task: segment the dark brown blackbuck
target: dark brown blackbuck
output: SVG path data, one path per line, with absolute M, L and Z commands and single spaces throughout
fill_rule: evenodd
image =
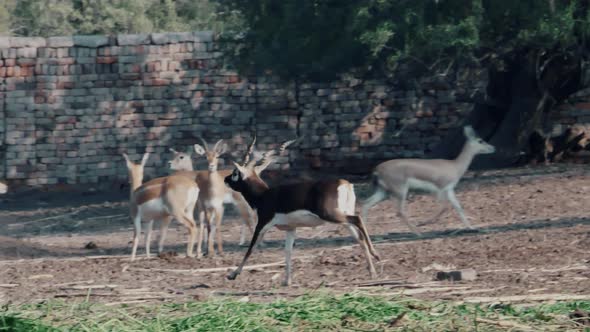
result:
M 234 163 L 235 167 L 233 173 L 225 178 L 224 182 L 234 190 L 241 193 L 251 207 L 257 211 L 258 220 L 248 249 L 238 268 L 228 275 L 228 279 L 233 280 L 239 275 L 248 259 L 259 242 L 270 228 L 275 227 L 286 232 L 285 249 L 286 274 L 283 285 L 288 286 L 292 281 L 292 269 L 291 258 L 297 227 L 314 227 L 327 223 L 333 223 L 345 226 L 360 244 L 366 257 L 371 278 L 376 277 L 376 272 L 371 258 L 371 254 L 378 261 L 379 257 L 372 244 L 366 228 L 360 216 L 355 215 L 355 203 L 356 199 L 353 186 L 350 182 L 342 179 L 315 181 L 303 181 L 280 185 L 270 188 L 255 172 L 257 160 L 250 160 L 250 149 L 244 158 L 242 164 Z M 261 158 L 263 164 L 267 164 L 274 155 L 271 150 Z

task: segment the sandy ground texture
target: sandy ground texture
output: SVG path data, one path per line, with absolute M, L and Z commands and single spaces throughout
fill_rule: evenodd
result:
M 217 296 L 246 296 L 263 300 L 300 295 L 321 288 L 338 293 L 354 291 L 391 295 L 403 294 L 426 299 L 445 299 L 463 301 L 496 301 L 495 297 L 514 296 L 517 301 L 542 300 L 562 297 L 575 299 L 590 298 L 590 238 L 588 234 L 590 227 L 590 174 L 587 166 L 561 164 L 468 174 L 457 188 L 457 196 L 478 232 L 463 231 L 456 211 L 450 210 L 434 223 L 421 226 L 422 237 L 417 237 L 398 219 L 392 201 L 383 202 L 371 210 L 367 226 L 382 260 L 376 264 L 378 279 L 370 280 L 362 251 L 345 229 L 330 225 L 298 230 L 294 254 L 294 286 L 280 287 L 283 277 L 284 233 L 275 229 L 267 233 L 265 246 L 254 253 L 248 265 L 261 265 L 244 271 L 234 282 L 226 279 L 229 269 L 239 263 L 247 248 L 238 245 L 240 222 L 233 211 L 228 212 L 222 229 L 225 253 L 223 257 L 188 258 L 184 256 L 187 232 L 178 224 L 171 226 L 163 255 L 146 259 L 142 240 L 137 261 L 129 262 L 132 225 L 128 215 L 127 194 L 126 190 L 69 192 L 38 191 L 14 193 L 2 197 L 0 204 L 0 303 L 32 303 L 51 299 L 86 300 L 107 303 L 124 303 L 201 300 Z M 415 194 L 410 197 L 408 208 L 410 220 L 418 224 L 433 215 L 439 206 L 432 196 Z M 452 281 L 435 281 L 438 270 L 463 270 L 470 280 Z M 355 187 L 360 199 L 368 196 L 368 184 L 359 181 Z M 157 224 L 151 251 L 156 252 Z

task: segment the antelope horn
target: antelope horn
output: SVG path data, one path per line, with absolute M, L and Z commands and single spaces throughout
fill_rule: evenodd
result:
M 218 146 L 221 145 L 219 144 L 223 142 L 223 139 L 221 139 L 217 141 L 214 146 L 213 150 L 214 152 L 218 152 Z
M 252 141 L 248 147 L 247 151 L 243 159 L 243 161 L 242 166 L 246 166 L 249 163 L 250 159 L 250 155 L 252 154 L 256 140 L 256 133 L 254 132 L 253 140 Z
M 270 157 L 272 157 L 276 154 L 276 150 L 271 150 L 264 153 L 262 159 L 262 164 L 257 166 L 254 168 L 256 173 L 259 174 L 271 164 L 274 160 L 275 159 Z M 280 147 L 278 153 L 279 156 L 284 152 L 287 147 L 297 141 L 297 139 L 293 140 L 290 140 L 283 143 Z
M 271 164 L 274 160 L 273 156 L 274 156 L 276 152 L 275 150 L 271 150 L 264 153 L 262 159 L 261 158 L 262 162 L 260 165 L 254 167 L 255 174 L 259 174 Z
M 281 155 L 285 150 L 288 146 L 292 144 L 298 140 L 300 139 L 298 138 L 299 139 L 290 140 L 283 143 L 280 147 L 279 151 L 279 155 Z
M 198 139 L 203 143 L 203 147 L 204 147 L 206 151 L 209 151 L 209 148 L 207 143 L 201 136 L 197 136 L 197 140 Z

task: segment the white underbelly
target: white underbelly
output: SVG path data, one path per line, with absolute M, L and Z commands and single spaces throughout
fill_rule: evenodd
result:
M 141 216 L 142 220 L 147 221 L 161 218 L 164 216 L 170 214 L 162 199 L 160 198 L 156 198 L 145 202 L 138 207 L 138 211 Z
M 356 196 L 355 196 L 353 184 L 345 183 L 338 186 L 337 190 L 338 196 L 338 209 L 346 215 L 350 216 L 355 215 Z
M 234 203 L 234 201 L 233 196 L 231 192 L 227 192 L 224 196 L 223 199 L 223 203 L 226 204 L 230 204 Z
M 205 200 L 204 204 L 206 208 L 211 209 L 211 208 L 215 209 L 217 208 L 221 208 L 224 202 L 224 199 L 222 198 L 215 198 L 217 199 Z
M 417 179 L 413 178 L 409 178 L 407 181 L 408 189 L 413 190 L 420 190 L 428 192 L 436 192 L 440 191 L 440 188 L 435 185 L 434 183 Z
M 297 210 L 287 214 L 283 214 L 277 213 L 271 222 L 279 229 L 291 228 L 308 227 L 316 227 L 326 222 L 320 218 L 315 214 L 309 211 L 305 210 Z
M 199 196 L 200 190 L 198 187 L 193 187 L 188 193 L 188 197 L 185 205 L 185 209 L 195 208 L 193 207 L 195 206 Z M 192 214 L 192 211 L 189 213 Z

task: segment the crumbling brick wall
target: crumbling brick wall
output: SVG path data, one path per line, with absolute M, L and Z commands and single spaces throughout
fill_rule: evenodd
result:
M 15 183 L 38 185 L 65 183 L 104 183 L 126 179 L 127 175 L 121 152 L 126 152 L 137 160 L 146 149 L 152 153 L 148 166 L 148 174 L 166 174 L 166 160 L 171 157 L 168 148 L 188 149 L 200 135 L 211 142 L 224 137 L 236 153 L 226 159 L 240 158 L 253 131 L 257 132 L 259 149 L 271 148 L 285 140 L 303 136 L 302 141 L 270 168 L 312 168 L 363 173 L 379 161 L 396 157 L 420 157 L 433 148 L 449 128 L 455 127 L 471 108 L 469 97 L 484 90 L 486 82 L 485 69 L 463 68 L 444 77 L 428 77 L 410 82 L 366 81 L 348 77 L 331 83 L 286 82 L 273 77 L 242 77 L 225 67 L 223 55 L 211 32 L 187 32 L 105 36 L 81 36 L 38 38 L 0 37 L 0 177 Z M 204 160 L 196 164 L 203 168 Z

